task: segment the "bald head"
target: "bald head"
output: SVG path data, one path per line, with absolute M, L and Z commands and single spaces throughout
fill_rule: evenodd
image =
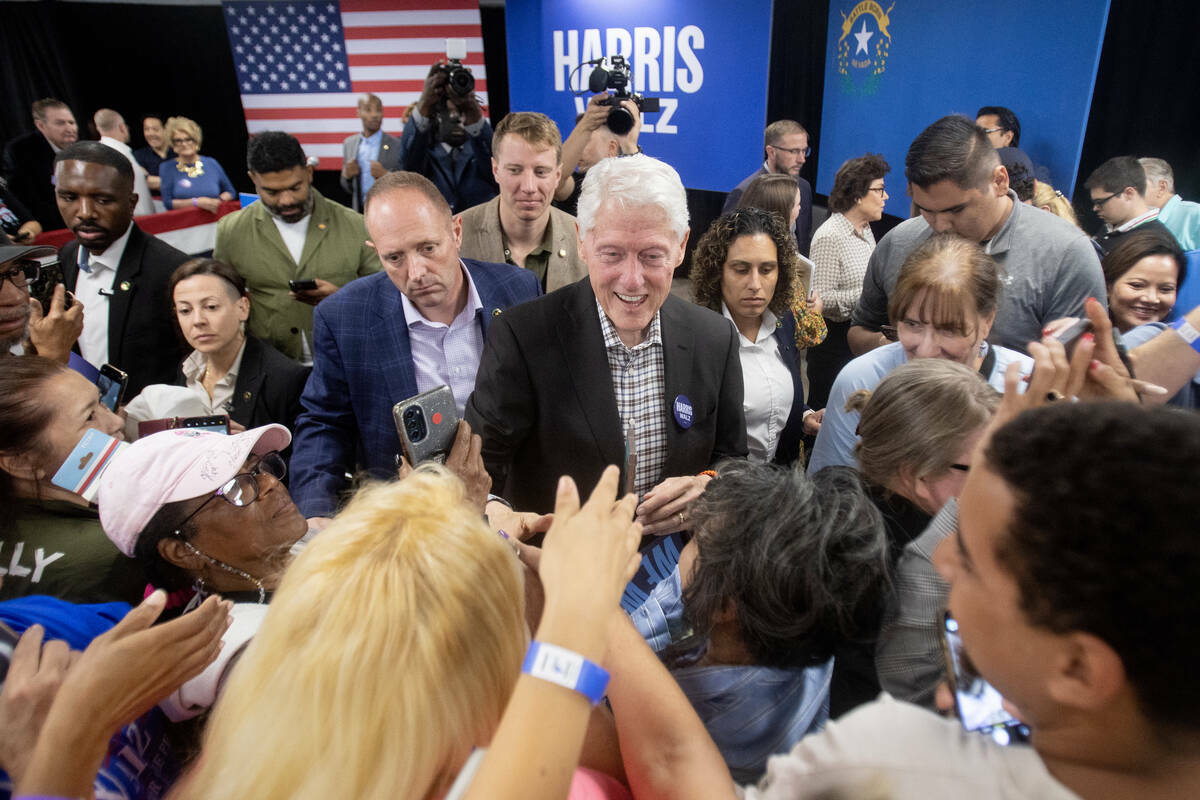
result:
M 130 138 L 129 132 L 122 115 L 113 109 L 103 108 L 95 112 L 93 119 L 96 129 L 103 136 L 107 136 L 128 143 Z

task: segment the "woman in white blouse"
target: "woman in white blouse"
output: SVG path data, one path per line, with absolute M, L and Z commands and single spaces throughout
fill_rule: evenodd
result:
M 181 332 L 194 351 L 183 361 L 178 383 L 191 389 L 213 415 L 229 414 L 231 433 L 272 423 L 281 424 L 291 430 L 300 411 L 300 397 L 310 370 L 288 358 L 265 342 L 244 332 L 250 310 L 250 302 L 244 279 L 228 264 L 214 259 L 197 258 L 183 263 L 174 273 L 169 284 L 169 294 Z
M 810 402 L 824 407 L 833 382 L 841 368 L 853 358 L 847 343 L 847 333 L 851 323 L 851 315 L 860 295 L 869 260 L 876 244 L 870 224 L 881 219 L 888 196 L 884 186 L 884 177 L 891 169 L 881 155 L 869 154 L 846 161 L 836 174 L 828 205 L 831 215 L 814 234 L 810 248 L 814 270 L 812 285 L 824 300 L 823 313 L 828 331 L 825 341 L 807 351 Z
M 739 332 L 749 456 L 754 461 L 790 464 L 798 458 L 801 436 L 817 434 L 824 410 L 815 411 L 805 404 L 798 355 L 794 339 L 795 319 L 791 309 L 796 299 L 798 258 L 786 222 L 777 215 L 757 208 L 741 208 L 714 221 L 697 246 L 690 275 L 695 302 L 725 315 Z

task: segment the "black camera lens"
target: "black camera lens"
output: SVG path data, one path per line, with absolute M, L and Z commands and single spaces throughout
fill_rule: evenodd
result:
M 406 433 L 410 442 L 415 443 L 419 442 L 425 438 L 427 434 L 427 427 L 425 423 L 422 411 L 419 407 L 413 406 L 405 410 L 403 418 Z
M 465 97 L 473 91 L 475 86 L 475 80 L 471 72 L 465 67 L 458 65 L 451 67 L 447 76 L 447 84 L 449 92 L 454 95 L 460 97 Z
M 625 107 L 616 105 L 609 110 L 606 120 L 607 127 L 615 134 L 619 136 L 627 133 L 633 128 L 634 122 L 634 116 Z

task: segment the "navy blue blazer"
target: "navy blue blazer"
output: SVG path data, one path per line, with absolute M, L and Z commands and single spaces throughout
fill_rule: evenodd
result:
M 799 252 L 808 258 L 813 230 L 812 225 L 812 212 L 813 194 L 811 184 L 805 179 L 797 176 L 797 181 L 801 194 L 801 209 L 794 227 L 794 232 Z M 755 178 L 767 173 L 766 167 L 760 167 L 757 171 L 746 177 L 732 190 L 728 194 L 722 208 L 722 215 L 735 210 L 742 195 Z
M 791 373 L 793 381 L 793 403 L 784 429 L 781 434 L 774 460 L 777 464 L 790 465 L 798 459 L 800 444 L 803 437 L 803 416 L 810 408 L 805 402 L 800 357 L 795 341 L 795 316 L 790 312 L 780 316 L 774 335 L 778 343 L 781 357 Z
M 395 456 L 402 451 L 392 414 L 393 405 L 418 393 L 401 295 L 385 271 L 352 281 L 317 306 L 314 317 L 313 370 L 300 401 L 303 411 L 297 421 L 291 461 L 291 495 L 305 517 L 331 516 L 337 508 L 339 493 L 347 487 L 345 474 L 362 466 L 378 478 L 395 476 Z M 532 272 L 514 266 L 463 259 L 484 305 L 477 316 L 485 334 L 492 319 L 504 309 L 541 295 L 540 283 Z
M 492 175 L 491 164 L 491 145 L 493 132 L 490 123 L 485 120 L 479 136 L 469 136 L 457 153 L 452 154 L 433 138 L 432 125 L 428 131 L 419 131 L 415 123 L 405 124 L 400 143 L 402 156 L 401 169 L 420 173 L 434 183 L 450 205 L 455 214 L 490 200 L 498 194 L 498 188 Z

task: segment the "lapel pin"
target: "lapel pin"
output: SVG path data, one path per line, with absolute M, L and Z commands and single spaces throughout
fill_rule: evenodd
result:
M 251 398 L 251 392 L 247 391 L 243 393 L 242 398 L 245 401 L 249 401 Z
M 566 257 L 567 253 L 565 249 L 559 249 L 558 253 L 559 258 Z
M 120 284 L 121 291 L 129 291 L 131 287 L 131 282 L 125 281 Z
M 501 315 L 501 309 L 497 308 L 495 308 L 492 312 L 492 316 L 497 317 Z
M 693 420 L 693 407 L 690 401 L 686 395 L 681 394 L 676 396 L 673 403 L 673 414 L 676 421 L 681 428 L 685 430 L 691 427 Z
M 326 224 L 324 223 L 319 223 L 317 227 L 319 228 L 317 229 L 322 230 L 322 231 L 326 229 Z
M 389 145 L 388 144 L 384 144 L 383 147 L 384 150 L 388 150 L 389 149 Z

